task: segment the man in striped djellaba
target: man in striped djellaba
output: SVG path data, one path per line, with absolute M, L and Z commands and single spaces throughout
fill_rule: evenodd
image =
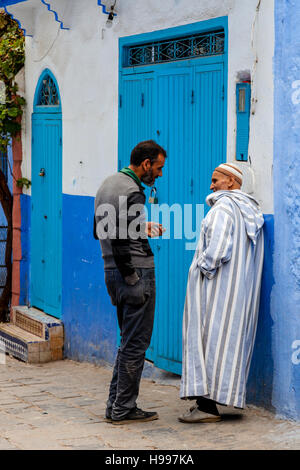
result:
M 235 164 L 225 163 L 216 168 L 213 173 L 211 187 L 212 192 L 205 201 L 211 208 L 202 223 L 200 238 L 189 272 L 183 320 L 183 355 L 182 374 L 180 395 L 182 399 L 194 399 L 197 403 L 178 419 L 182 422 L 189 423 L 213 422 L 221 420 L 217 404 L 245 408 L 246 385 L 254 344 L 257 324 L 264 246 L 262 229 L 264 222 L 263 215 L 257 202 L 254 198 L 240 190 L 243 174 Z

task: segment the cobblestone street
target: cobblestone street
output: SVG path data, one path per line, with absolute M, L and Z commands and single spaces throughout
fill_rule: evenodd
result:
M 116 426 L 106 423 L 103 418 L 108 388 L 111 376 L 111 369 L 86 363 L 79 363 L 67 360 L 38 365 L 29 365 L 7 356 L 5 364 L 0 364 L 0 450 L 9 449 L 41 449 L 45 450 L 68 449 L 142 450 L 246 449 L 300 449 L 300 423 L 276 419 L 271 413 L 254 407 L 249 407 L 243 411 L 225 407 L 220 407 L 223 419 L 220 423 L 187 425 L 179 422 L 177 418 L 190 404 L 179 399 L 179 382 L 177 377 L 173 376 L 163 383 L 143 378 L 138 406 L 148 410 L 158 410 L 159 420 L 153 422 Z

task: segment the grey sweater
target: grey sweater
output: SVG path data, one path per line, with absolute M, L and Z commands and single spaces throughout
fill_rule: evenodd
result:
M 104 269 L 118 268 L 123 277 L 130 276 L 135 272 L 135 268 L 154 268 L 154 257 L 147 238 L 144 232 L 145 221 L 144 214 L 144 209 L 145 199 L 144 188 L 136 182 L 133 178 L 126 174 L 119 172 L 106 178 L 98 190 L 95 199 L 95 227 L 97 236 L 100 240 L 102 255 L 104 262 Z M 136 226 L 141 235 L 133 238 L 128 228 L 130 226 Z M 135 204 L 140 204 L 140 211 L 134 210 L 139 206 L 131 207 Z M 132 210 L 132 215 L 130 212 L 130 207 Z

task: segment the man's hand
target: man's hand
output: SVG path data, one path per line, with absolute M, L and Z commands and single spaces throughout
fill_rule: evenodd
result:
M 131 275 L 129 275 L 124 278 L 124 279 L 126 283 L 127 284 L 131 286 L 134 286 L 139 280 L 140 279 L 136 272 L 135 272 Z
M 153 238 L 160 236 L 167 230 L 161 226 L 163 225 L 155 222 L 147 222 L 146 224 L 145 231 L 148 237 Z

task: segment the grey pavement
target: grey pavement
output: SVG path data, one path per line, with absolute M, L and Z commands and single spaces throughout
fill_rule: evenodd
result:
M 0 450 L 20 449 L 25 450 L 168 450 L 240 450 L 253 449 L 269 450 L 300 449 L 300 423 L 278 419 L 268 411 L 251 406 L 242 411 L 229 407 L 219 407 L 223 420 L 218 423 L 188 425 L 178 421 L 177 416 L 190 407 L 191 403 L 179 399 L 179 379 L 174 376 L 165 381 L 161 379 L 142 379 L 140 394 L 138 405 L 144 409 L 155 410 L 159 413 L 159 419 L 151 422 L 117 426 L 104 422 L 105 404 L 112 371 L 109 367 L 65 360 L 38 365 L 26 364 L 6 355 L 6 364 L 0 364 Z

